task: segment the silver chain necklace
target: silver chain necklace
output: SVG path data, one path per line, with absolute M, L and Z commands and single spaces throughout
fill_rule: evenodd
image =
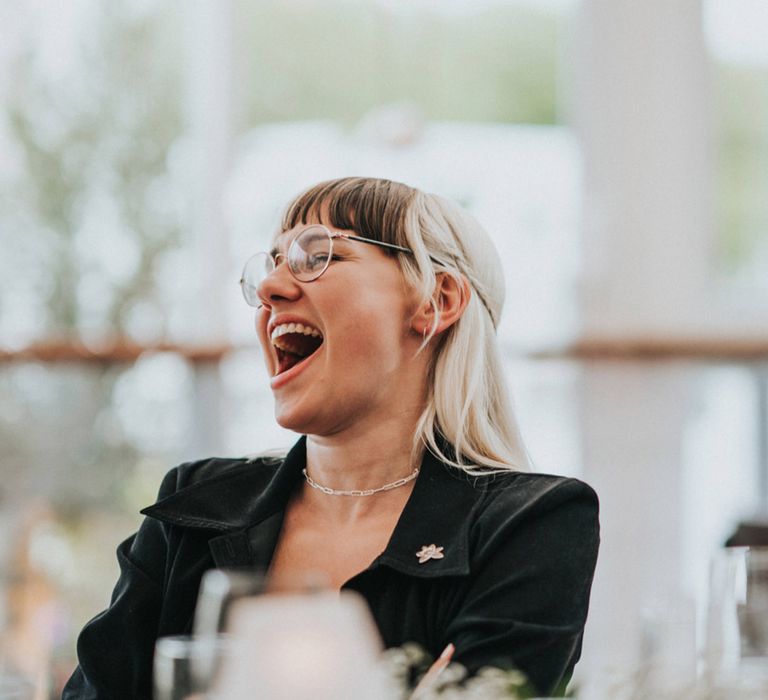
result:
M 340 496 L 369 496 L 377 493 L 391 490 L 407 484 L 418 476 L 420 470 L 418 466 L 412 473 L 408 476 L 374 489 L 358 490 L 338 490 L 318 484 L 309 475 L 306 468 L 301 470 L 309 486 L 322 492 L 329 495 Z

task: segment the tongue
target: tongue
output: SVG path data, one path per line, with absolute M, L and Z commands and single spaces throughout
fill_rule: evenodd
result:
M 282 373 L 299 363 L 304 358 L 298 355 L 282 351 L 278 351 L 279 364 L 278 369 L 278 374 Z
M 322 342 L 320 338 L 297 333 L 289 333 L 279 337 L 275 343 L 276 347 L 283 351 L 300 357 L 301 358 L 308 356 L 318 349 Z
M 290 333 L 279 337 L 275 342 L 278 352 L 279 366 L 278 373 L 281 373 L 292 367 L 316 351 L 322 343 L 321 338 L 295 333 Z

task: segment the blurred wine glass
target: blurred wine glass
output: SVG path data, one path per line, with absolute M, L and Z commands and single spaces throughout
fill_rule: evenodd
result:
M 270 593 L 292 593 L 306 595 L 327 589 L 327 580 L 323 576 L 311 574 L 290 577 L 270 576 L 251 570 L 227 570 L 215 569 L 205 573 L 202 580 L 194 617 L 193 635 L 170 636 L 158 639 L 155 648 L 153 675 L 155 700 L 195 700 L 212 697 L 212 690 L 217 683 L 223 665 L 234 655 L 235 641 L 226 633 L 232 626 L 230 615 L 234 607 L 241 601 Z
M 159 638 L 156 643 L 153 670 L 154 691 L 153 696 L 154 700 L 201 700 L 207 698 L 213 679 L 210 673 L 209 658 L 220 659 L 225 655 L 228 641 L 225 637 L 218 637 L 201 639 L 193 636 L 182 635 Z
M 706 638 L 704 653 L 707 680 L 710 686 L 729 698 L 768 698 L 768 548 L 732 547 L 717 553 L 712 562 L 708 602 Z
M 226 633 L 229 644 L 224 652 L 209 654 L 195 664 L 208 682 L 208 697 L 224 700 L 257 697 L 261 700 L 336 700 L 343 697 L 353 697 L 357 700 L 379 700 L 391 696 L 380 665 L 381 640 L 364 599 L 354 592 L 331 590 L 327 576 L 310 572 L 299 576 L 263 576 L 252 572 L 215 570 L 205 573 L 197 606 L 194 628 L 196 638 L 201 641 L 212 640 Z
M 691 696 L 697 682 L 696 625 L 696 607 L 693 599 L 681 591 L 667 591 L 666 593 L 649 600 L 642 610 L 640 633 L 640 662 L 635 680 L 634 697 L 661 699 L 667 698 L 686 698 Z
M 216 639 L 231 629 L 230 614 L 236 604 L 241 600 L 267 594 L 278 594 L 313 595 L 329 589 L 328 577 L 321 573 L 310 572 L 297 576 L 268 575 L 262 572 L 247 570 L 214 569 L 206 572 L 202 580 L 194 617 L 194 636 L 199 639 L 208 641 L 208 646 L 204 647 L 202 655 L 196 662 L 201 675 L 209 677 L 215 676 L 221 661 L 221 646 L 215 643 Z
M 236 643 L 235 652 L 225 658 L 215 688 L 217 700 L 240 700 L 244 698 L 258 698 L 262 700 L 337 700 L 342 697 L 358 700 L 383 700 L 393 697 L 381 664 L 381 642 L 364 598 L 355 593 L 327 591 L 309 596 L 280 593 L 239 600 L 232 610 L 232 635 Z

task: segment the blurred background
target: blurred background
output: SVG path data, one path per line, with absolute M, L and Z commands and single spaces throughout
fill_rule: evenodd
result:
M 293 436 L 277 428 L 253 330 L 253 312 L 242 301 L 237 282 L 244 259 L 265 246 L 284 204 L 302 188 L 331 177 L 359 174 L 392 178 L 453 198 L 473 212 L 493 235 L 506 269 L 508 298 L 500 334 L 519 418 L 537 471 L 579 476 L 601 495 L 603 538 L 579 682 L 620 673 L 638 663 L 652 611 L 696 609 L 706 593 L 707 559 L 741 523 L 768 516 L 768 41 L 768 5 L 761 0 L 287 0 L 58 0 L 0 1 L 0 524 L 0 624 L 4 661 L 38 680 L 41 697 L 54 692 L 74 666 L 74 638 L 84 622 L 106 605 L 117 571 L 113 548 L 139 524 L 138 509 L 152 502 L 163 473 L 178 462 L 210 455 L 238 455 L 291 443 Z

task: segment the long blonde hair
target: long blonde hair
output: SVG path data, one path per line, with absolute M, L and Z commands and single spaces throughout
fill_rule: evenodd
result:
M 323 182 L 304 192 L 288 205 L 281 223 L 284 231 L 301 224 L 319 220 L 341 230 L 352 230 L 365 237 L 409 248 L 414 255 L 394 252 L 407 282 L 419 292 L 424 303 L 432 303 L 438 273 L 467 278 L 473 292 L 461 318 L 444 332 L 438 342 L 430 369 L 427 404 L 418 422 L 414 440 L 414 452 L 420 452 L 425 446 L 443 461 L 471 474 L 486 474 L 490 471 L 528 470 L 529 460 L 510 404 L 501 364 L 496 335 L 505 295 L 503 271 L 495 247 L 478 222 L 459 206 L 444 198 L 390 180 L 353 177 Z M 434 336 L 434 327 L 425 340 L 425 344 Z

